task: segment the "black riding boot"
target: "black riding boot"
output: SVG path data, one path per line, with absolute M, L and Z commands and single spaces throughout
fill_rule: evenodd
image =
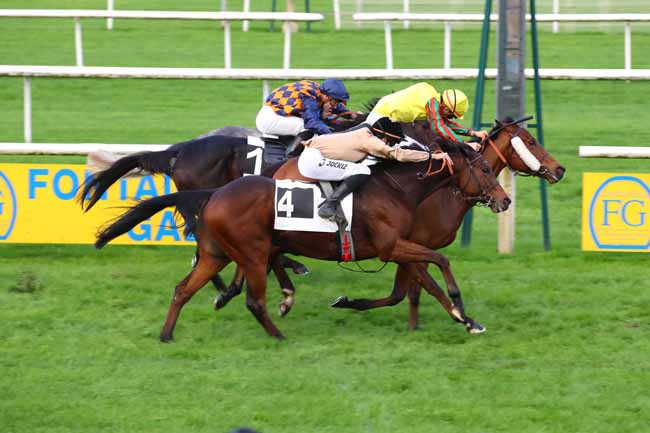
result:
M 350 193 L 354 191 L 368 179 L 370 175 L 358 174 L 349 177 L 343 180 L 339 186 L 334 191 L 331 196 L 324 201 L 319 207 L 318 214 L 321 218 L 332 221 L 336 221 L 338 213 L 337 210 L 339 204 L 342 199 Z
M 311 130 L 306 130 L 301 132 L 296 136 L 288 140 L 287 144 L 286 153 L 287 157 L 298 156 L 304 150 L 303 141 L 306 141 L 310 139 L 314 136 L 314 132 Z

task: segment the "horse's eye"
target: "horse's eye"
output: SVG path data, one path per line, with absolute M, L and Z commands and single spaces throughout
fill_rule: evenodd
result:
M 486 165 L 483 165 L 482 169 L 483 173 L 488 174 L 489 174 L 490 170 L 490 167 Z

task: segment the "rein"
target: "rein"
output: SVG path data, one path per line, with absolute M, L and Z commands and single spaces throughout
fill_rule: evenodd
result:
M 441 159 L 442 163 L 440 168 L 438 170 L 432 171 L 433 155 L 443 153 L 438 151 L 436 152 L 429 152 L 429 155 L 427 171 L 423 173 L 421 171 L 416 175 L 418 180 L 422 180 L 428 177 L 432 176 L 441 172 L 446 168 L 447 168 L 452 176 L 454 175 L 453 167 L 450 162 L 446 159 Z

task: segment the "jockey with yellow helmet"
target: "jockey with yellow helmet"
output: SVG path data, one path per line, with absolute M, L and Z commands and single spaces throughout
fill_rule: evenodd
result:
M 462 119 L 469 105 L 467 96 L 461 91 L 457 89 L 447 89 L 440 93 L 428 83 L 422 82 L 385 96 L 379 100 L 365 122 L 373 125 L 382 118 L 387 118 L 394 122 L 412 122 L 418 120 L 428 120 L 431 124 L 433 130 L 443 137 L 458 143 L 462 142 L 459 135 L 476 137 L 483 140 L 488 134 L 484 131 L 474 131 L 455 122 L 451 119 L 458 118 Z M 471 143 L 475 150 L 479 150 L 479 144 Z

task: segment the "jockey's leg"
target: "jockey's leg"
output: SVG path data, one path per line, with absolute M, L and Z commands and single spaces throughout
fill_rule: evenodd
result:
M 338 214 L 337 207 L 341 200 L 346 196 L 354 191 L 366 181 L 369 177 L 369 175 L 363 174 L 356 174 L 344 179 L 338 187 L 334 191 L 331 196 L 324 201 L 319 207 L 318 214 L 321 218 L 333 221 L 335 221 Z
M 264 105 L 260 110 L 256 118 L 256 125 L 259 131 L 265 134 L 281 135 L 288 135 L 295 136 L 304 130 L 304 121 L 302 118 L 293 116 L 283 116 L 279 115 L 269 106 Z
M 322 180 L 328 180 L 333 181 L 344 180 L 334 191 L 332 195 L 323 202 L 319 208 L 318 214 L 322 218 L 330 220 L 335 220 L 337 215 L 337 205 L 342 199 L 357 188 L 366 181 L 371 172 L 368 166 L 348 161 L 326 158 L 317 148 L 306 148 L 300 156 L 298 163 L 299 172 L 304 176 Z

